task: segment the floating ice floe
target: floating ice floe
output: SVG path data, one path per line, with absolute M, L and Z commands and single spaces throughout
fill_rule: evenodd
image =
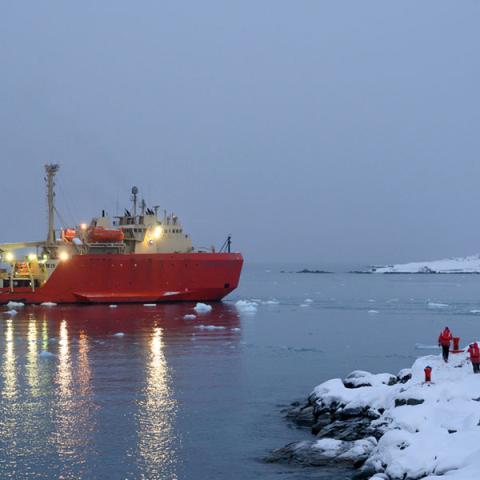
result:
M 186 320 L 195 320 L 197 318 L 196 315 L 192 314 L 187 314 L 182 317 Z
M 26 305 L 22 302 L 9 301 L 6 305 L 8 309 L 9 308 L 12 309 L 24 307 Z
M 125 336 L 125 333 L 123 332 L 119 332 L 112 335 L 115 337 L 121 337 Z
M 480 310 L 478 309 L 474 309 L 469 311 L 471 312 L 469 313 L 476 314 L 480 314 Z
M 13 316 L 17 314 L 18 312 L 14 309 L 10 309 L 12 310 L 8 310 L 3 313 Z
M 258 304 L 255 302 L 247 300 L 240 300 L 235 303 L 235 307 L 241 312 L 244 313 L 253 314 L 257 312 L 257 310 Z
M 109 304 L 109 308 L 116 308 L 119 306 L 115 304 L 111 304 L 110 306 Z
M 428 308 L 435 309 L 440 309 L 449 307 L 449 305 L 444 303 L 430 302 L 428 302 Z
M 209 305 L 204 303 L 197 303 L 194 308 L 195 312 L 200 313 L 207 313 L 212 311 L 212 306 Z
M 311 441 L 305 440 L 291 444 L 273 452 L 270 461 L 295 461 L 311 465 L 322 465 L 347 463 L 361 470 L 354 477 L 389 480 L 407 480 L 430 479 L 468 480 L 480 477 L 480 457 L 478 453 L 480 406 L 480 375 L 474 375 L 467 352 L 451 355 L 448 363 L 444 363 L 440 355 L 429 355 L 416 360 L 411 369 L 404 369 L 396 375 L 355 371 L 343 380 L 338 378 L 329 380 L 317 386 L 310 395 L 306 406 L 294 407 L 289 417 L 305 421 L 310 417 L 318 438 Z M 426 384 L 424 371 L 427 366 L 431 368 L 432 381 Z
M 224 330 L 227 328 L 224 326 L 208 325 L 204 325 L 203 324 L 195 326 L 195 328 L 202 330 Z
M 44 358 L 50 358 L 55 356 L 54 354 L 48 351 L 44 350 L 39 355 L 39 357 Z
M 377 314 L 380 312 L 377 310 L 368 310 L 368 314 Z
M 303 303 L 299 305 L 299 306 L 303 308 L 308 307 L 311 305 L 308 303 Z
M 40 304 L 41 306 L 48 307 L 52 307 L 57 306 L 57 304 L 53 302 L 44 302 Z
M 416 343 L 415 346 L 416 349 L 423 350 L 438 350 L 440 346 L 436 345 L 429 345 L 420 343 Z
M 158 306 L 154 303 L 147 303 L 142 305 L 145 307 L 154 307 Z
M 240 328 L 236 327 L 229 329 L 233 332 L 240 332 L 241 330 Z
M 304 303 L 313 303 L 313 299 L 308 298 L 304 300 Z
M 262 301 L 263 304 L 268 305 L 277 305 L 281 303 L 277 300 L 275 299 L 271 299 L 273 300 Z

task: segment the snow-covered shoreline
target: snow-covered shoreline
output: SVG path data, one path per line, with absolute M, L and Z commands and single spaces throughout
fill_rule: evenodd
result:
M 373 266 L 362 273 L 373 273 L 396 274 L 406 273 L 423 274 L 480 274 L 480 256 L 479 254 L 460 258 L 453 258 L 440 260 L 416 262 L 384 266 Z
M 411 368 L 403 370 L 397 375 L 385 374 L 373 374 L 361 371 L 352 372 L 346 379 L 331 379 L 315 387 L 305 405 L 296 405 L 287 415 L 299 425 L 310 426 L 318 439 L 293 443 L 273 452 L 267 460 L 273 462 L 295 462 L 312 465 L 323 465 L 346 463 L 357 469 L 353 478 L 400 480 L 433 479 L 447 478 L 454 480 L 465 480 L 480 477 L 480 375 L 475 375 L 465 352 L 450 356 L 450 363 L 445 364 L 438 354 L 418 358 Z M 424 383 L 424 369 L 428 364 L 432 369 L 432 383 Z

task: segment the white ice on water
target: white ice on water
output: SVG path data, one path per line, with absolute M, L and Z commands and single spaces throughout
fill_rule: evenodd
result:
M 371 314 L 377 314 L 380 312 L 377 310 L 368 310 L 368 313 Z
M 446 308 L 450 305 L 444 303 L 430 302 L 428 302 L 428 308 L 434 309 L 438 308 L 439 309 Z
M 235 307 L 236 307 L 238 311 L 243 312 L 241 313 L 253 314 L 257 312 L 258 305 L 256 302 L 247 300 L 240 300 L 235 303 Z
M 197 303 L 194 308 L 195 312 L 200 313 L 207 313 L 211 311 L 212 311 L 212 306 L 209 305 L 204 303 Z
M 12 310 L 8 310 L 3 313 L 13 316 L 17 314 L 18 312 L 14 309 L 10 309 Z
M 201 324 L 194 327 L 201 330 L 223 330 L 227 328 L 224 326 L 209 325 L 205 325 Z
M 126 334 L 123 332 L 119 332 L 112 335 L 115 337 L 122 337 Z
M 439 355 L 429 355 L 416 360 L 411 369 L 400 372 L 399 377 L 411 372 L 412 378 L 405 383 L 387 384 L 391 374 L 371 374 L 367 372 L 353 372 L 348 380 L 358 381 L 360 386 L 366 381 L 371 385 L 347 389 L 341 379 L 328 380 L 315 388 L 311 395 L 325 407 L 340 405 L 345 409 L 366 408 L 381 414 L 379 420 L 373 420 L 373 424 L 384 425 L 386 430 L 370 453 L 365 465 L 384 473 L 391 480 L 429 479 L 469 480 L 480 477 L 480 448 L 478 443 L 480 436 L 480 375 L 474 375 L 466 353 L 450 355 L 450 363 L 445 364 Z M 432 368 L 432 384 L 424 384 L 424 369 L 427 365 Z M 396 405 L 396 400 L 424 400 L 420 405 Z M 318 447 L 336 449 L 336 439 L 327 445 L 322 438 Z M 385 477 L 381 474 L 372 477 L 378 480 Z
M 6 305 L 8 309 L 9 308 L 12 309 L 24 307 L 26 305 L 22 302 L 9 301 Z

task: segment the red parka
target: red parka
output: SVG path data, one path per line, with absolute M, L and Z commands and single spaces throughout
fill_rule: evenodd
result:
M 480 350 L 478 345 L 476 341 L 469 347 L 468 352 L 470 355 L 470 359 L 472 363 L 480 363 Z
M 446 327 L 440 334 L 438 339 L 438 343 L 443 346 L 450 346 L 450 342 L 451 342 L 453 338 L 451 333 L 448 327 Z

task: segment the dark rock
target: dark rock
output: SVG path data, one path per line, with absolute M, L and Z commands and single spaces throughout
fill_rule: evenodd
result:
M 398 407 L 407 405 L 412 406 L 419 405 L 424 403 L 424 399 L 418 399 L 411 398 L 407 399 L 395 399 L 395 407 Z

